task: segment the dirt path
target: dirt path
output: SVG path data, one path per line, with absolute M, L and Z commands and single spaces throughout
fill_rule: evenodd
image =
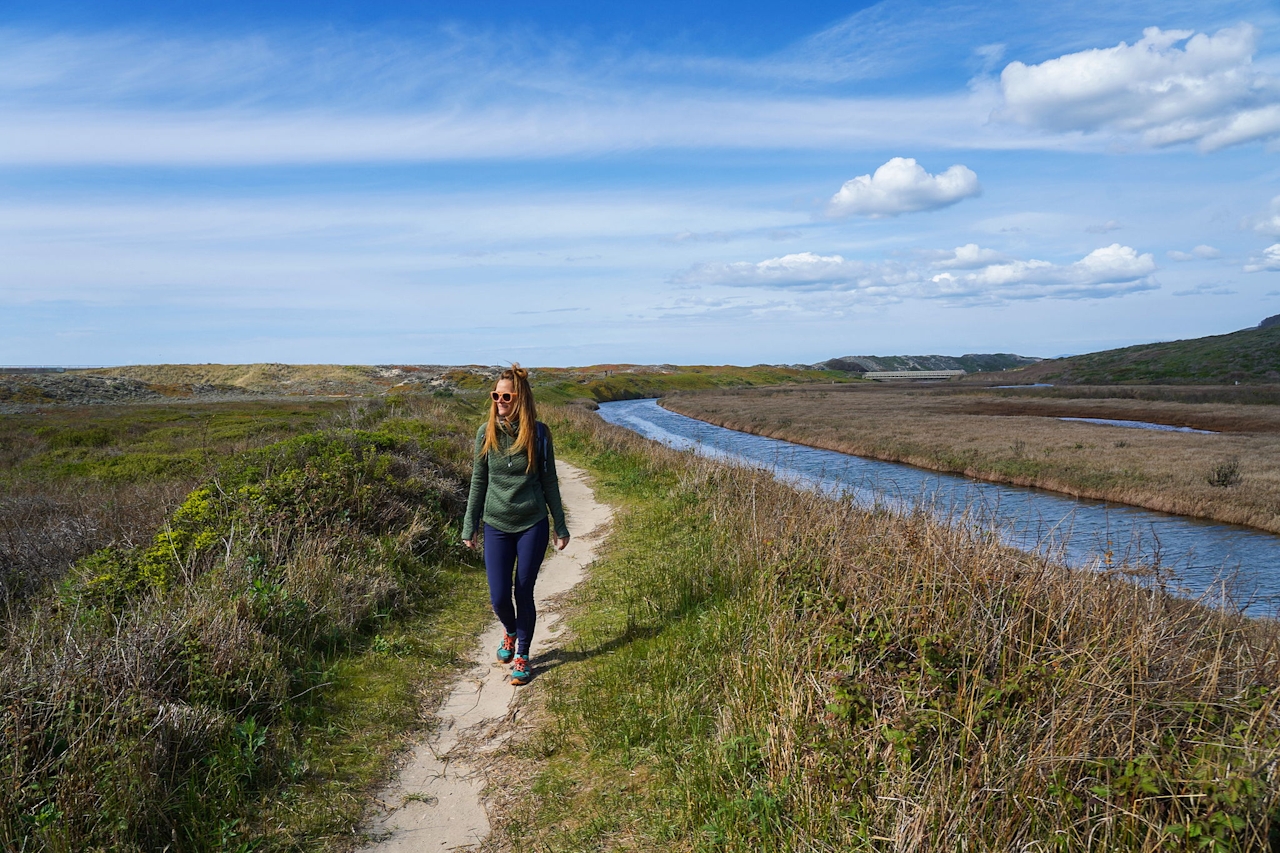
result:
M 509 667 L 494 663 L 494 651 L 501 640 L 502 628 L 495 621 L 472 654 L 473 668 L 459 677 L 437 714 L 440 723 L 429 739 L 416 745 L 396 778 L 376 795 L 381 812 L 365 829 L 376 842 L 363 849 L 380 853 L 457 850 L 481 843 L 491 831 L 483 793 L 486 782 L 483 770 L 485 755 L 499 748 L 518 730 L 519 694 L 537 685 L 539 661 L 558 645 L 563 626 L 552 602 L 580 581 L 586 567 L 595 559 L 595 549 L 612 514 L 608 506 L 597 502 L 582 470 L 559 461 L 557 467 L 572 540 L 563 552 L 553 552 L 541 569 L 536 587 L 538 624 L 531 650 L 535 676 L 530 686 L 519 688 L 509 685 Z

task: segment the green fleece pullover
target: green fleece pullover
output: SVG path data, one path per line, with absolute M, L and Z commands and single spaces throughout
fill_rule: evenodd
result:
M 482 521 L 503 532 L 518 533 L 546 518 L 549 509 L 556 537 L 567 538 L 569 534 L 561 501 L 553 448 L 548 430 L 546 445 L 547 460 L 538 459 L 533 472 L 526 472 L 527 454 L 523 451 L 510 452 L 516 435 L 504 427 L 498 430 L 499 447 L 482 455 L 486 426 L 482 424 L 476 434 L 473 469 L 468 502 L 463 524 L 462 539 L 469 540 L 475 537 Z

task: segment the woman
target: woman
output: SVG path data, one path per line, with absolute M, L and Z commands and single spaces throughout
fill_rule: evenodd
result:
M 570 539 L 562 507 L 550 435 L 545 425 L 538 421 L 527 372 L 516 364 L 502 372 L 491 395 L 492 400 L 488 420 L 476 433 L 475 458 L 462 537 L 467 548 L 476 548 L 478 528 L 483 527 L 484 554 L 492 607 L 506 632 L 496 654 L 499 662 L 512 663 L 511 684 L 524 685 L 530 680 L 529 650 L 536 620 L 534 587 L 550 536 L 548 509 L 554 524 L 556 549 L 563 550 Z

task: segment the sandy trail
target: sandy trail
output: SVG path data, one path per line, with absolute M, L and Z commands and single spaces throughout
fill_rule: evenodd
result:
M 430 738 L 416 745 L 396 778 L 375 796 L 380 813 L 365 827 L 369 837 L 377 840 L 363 849 L 383 853 L 461 850 L 484 841 L 491 830 L 483 796 L 485 755 L 501 747 L 517 730 L 519 692 L 533 689 L 538 680 L 539 664 L 558 643 L 563 627 L 552 600 L 580 582 L 611 517 L 611 508 L 596 501 L 583 470 L 559 461 L 556 466 L 572 539 L 563 552 L 554 551 L 542 566 L 535 590 L 539 622 L 530 651 L 535 675 L 529 687 L 514 687 L 509 684 L 509 667 L 495 663 L 494 654 L 503 632 L 496 620 L 481 638 L 471 657 L 475 666 L 459 677 L 437 713 L 439 725 Z

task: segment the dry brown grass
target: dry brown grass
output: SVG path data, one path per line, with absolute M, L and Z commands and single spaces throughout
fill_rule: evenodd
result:
M 574 662 L 558 668 L 541 688 L 551 720 L 520 757 L 532 792 L 499 829 L 510 849 L 794 851 L 1267 850 L 1280 799 L 1275 768 L 1280 746 L 1280 640 L 1276 623 L 1205 608 L 1123 575 L 1075 571 L 1006 547 L 985 531 L 945 524 L 922 512 L 905 515 L 872 511 L 776 483 L 767 474 L 657 448 L 575 412 L 565 414 L 590 439 L 572 443 L 625 511 L 579 597 Z
M 23 599 L 49 582 L 61 577 L 75 560 L 95 550 L 115 543 L 128 548 L 148 541 L 163 521 L 195 484 L 185 479 L 146 483 L 111 484 L 96 482 L 20 482 L 8 484 L 0 498 L 0 602 L 8 603 Z
M 662 403 L 672 410 L 725 427 L 828 449 L 999 482 L 1044 488 L 1083 497 L 1109 500 L 1173 513 L 1247 525 L 1280 534 L 1280 407 L 1122 399 L 1073 399 L 1008 396 L 992 391 L 859 385 L 746 390 L 670 396 Z M 1063 416 L 1138 420 L 1224 431 L 1216 435 L 1160 432 L 1060 421 Z M 1232 457 L 1239 460 L 1241 483 L 1227 488 L 1209 485 L 1214 468 Z

